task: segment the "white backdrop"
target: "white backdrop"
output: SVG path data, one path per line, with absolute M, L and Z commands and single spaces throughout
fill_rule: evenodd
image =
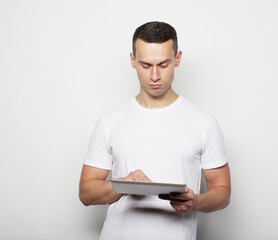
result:
M 225 1 L 221 0 L 183 1 L 127 1 L 49 0 L 38 1 L 0 0 L 0 208 L 0 239 L 54 240 L 59 239 L 98 239 L 107 206 L 96 206 L 84 207 L 78 199 L 78 186 L 81 169 L 94 125 L 102 113 L 120 104 L 138 93 L 139 87 L 136 72 L 130 67 L 129 56 L 132 35 L 136 27 L 148 21 L 156 20 L 168 22 L 176 28 L 183 57 L 181 65 L 177 70 L 173 87 L 176 92 L 200 107 L 213 113 L 222 128 L 232 174 L 232 202 L 225 210 L 207 214 L 199 214 L 198 240 L 277 239 L 278 231 L 276 218 L 278 213 L 276 192 L 278 151 L 277 143 L 278 117 L 277 105 L 278 55 L 278 3 L 274 0 L 243 0 Z

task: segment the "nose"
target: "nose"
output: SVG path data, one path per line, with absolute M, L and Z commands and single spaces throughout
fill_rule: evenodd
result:
M 160 76 L 158 68 L 155 66 L 152 67 L 151 76 L 151 80 L 155 82 L 158 82 L 156 81 L 160 80 Z

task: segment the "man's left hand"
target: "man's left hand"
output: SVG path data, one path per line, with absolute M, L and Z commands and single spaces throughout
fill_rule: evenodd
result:
M 169 200 L 171 205 L 176 211 L 181 212 L 185 212 L 189 210 L 190 209 L 192 209 L 196 201 L 195 195 L 193 191 L 191 189 L 187 188 L 186 189 L 184 193 L 175 193 L 175 192 L 168 194 L 161 194 L 160 193 L 159 198 L 165 200 Z

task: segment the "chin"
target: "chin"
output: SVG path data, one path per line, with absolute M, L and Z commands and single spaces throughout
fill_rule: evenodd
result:
M 154 91 L 148 91 L 147 93 L 152 96 L 154 97 L 158 97 L 162 96 L 166 93 L 168 89 L 159 89 L 159 92 L 158 90 Z
M 161 92 L 153 93 L 154 92 L 149 93 L 151 92 L 147 93 L 151 96 L 155 97 L 159 97 L 163 95 L 164 95 L 165 92 Z

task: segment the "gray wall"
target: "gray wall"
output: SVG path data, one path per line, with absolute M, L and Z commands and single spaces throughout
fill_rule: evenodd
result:
M 278 234 L 275 220 L 278 213 L 276 185 L 278 180 L 277 171 L 278 149 L 277 145 L 278 115 L 277 111 L 278 49 L 278 1 L 221 0 L 183 1 L 128 1 L 50 0 L 40 1 L 0 0 L 0 188 L 0 239 L 56 239 L 98 239 L 107 206 L 84 207 L 78 200 L 78 186 L 81 169 L 94 125 L 102 113 L 122 103 L 137 93 L 139 88 L 136 72 L 131 68 L 129 61 L 132 33 L 138 25 L 151 20 L 161 20 L 171 23 L 178 32 L 180 48 L 183 52 L 183 60 L 176 72 L 176 77 L 173 87 L 178 93 L 200 107 L 214 113 L 223 131 L 231 169 L 233 186 L 231 204 L 227 209 L 209 214 L 199 214 L 199 240 L 274 239 Z

